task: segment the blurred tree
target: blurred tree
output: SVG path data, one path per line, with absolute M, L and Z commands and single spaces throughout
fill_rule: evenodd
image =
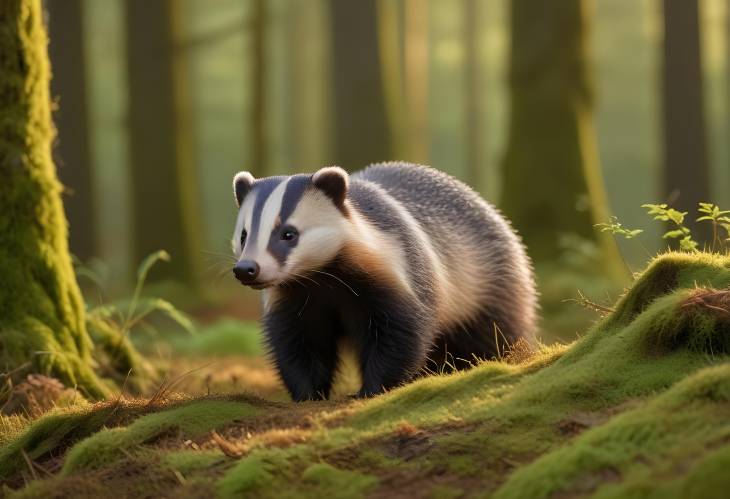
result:
M 56 376 L 70 386 L 77 386 L 93 397 L 103 396 L 108 391 L 91 369 L 91 342 L 85 326 L 83 301 L 76 281 L 68 249 L 67 228 L 61 197 L 61 188 L 51 156 L 51 146 L 54 135 L 49 92 L 50 68 L 40 0 L 3 0 L 0 4 L 0 175 L 3 180 L 0 189 L 0 271 L 4 282 L 0 290 L 0 361 L 6 373 L 25 367 Z
M 329 0 L 333 52 L 334 102 L 333 123 L 334 163 L 349 169 L 358 169 L 370 163 L 392 159 L 391 133 L 386 114 L 378 46 L 376 4 L 369 1 L 357 1 Z
M 268 147 L 267 135 L 266 104 L 267 97 L 266 86 L 266 41 L 267 9 L 265 0 L 252 0 L 252 32 L 251 55 L 253 70 L 250 75 L 251 79 L 251 129 L 253 133 L 251 153 L 248 169 L 255 177 L 266 176 L 268 161 L 267 151 Z
M 463 4 L 463 24 L 465 55 L 464 59 L 465 81 L 465 108 L 467 143 L 467 164 L 466 178 L 470 185 L 479 191 L 483 191 L 486 165 L 484 144 L 485 131 L 482 118 L 482 97 L 484 92 L 480 69 L 479 47 L 481 18 L 480 2 L 476 0 L 465 0 Z
M 389 129 L 391 133 L 392 154 L 398 159 L 424 164 L 429 163 L 429 118 L 428 114 L 429 56 L 429 13 L 427 0 L 377 0 L 376 5 L 379 55 L 383 81 L 384 99 Z
M 288 3 L 285 29 L 287 36 L 285 51 L 288 80 L 286 84 L 287 93 L 290 97 L 287 118 L 288 135 L 292 150 L 291 157 L 295 159 L 290 166 L 307 171 L 317 170 L 329 157 L 329 130 L 325 124 L 329 122 L 330 93 L 329 64 L 331 63 L 329 37 L 327 31 L 327 0 L 300 0 Z
M 185 54 L 179 47 L 182 31 L 181 20 L 183 0 L 163 0 L 152 2 L 144 0 L 130 0 L 123 3 L 126 7 L 127 57 L 129 92 L 129 124 L 132 195 L 132 214 L 134 237 L 133 258 L 138 262 L 154 251 L 165 248 L 172 256 L 171 264 L 154 270 L 154 277 L 179 279 L 190 285 L 195 285 L 199 275 L 201 236 L 200 212 L 192 140 Z
M 554 261 L 561 252 L 560 235 L 570 233 L 595 242 L 602 248 L 606 270 L 616 274 L 624 272 L 616 247 L 612 239 L 597 232 L 593 225 L 608 219 L 607 202 L 601 174 L 592 115 L 593 110 L 592 93 L 588 72 L 587 29 L 589 0 L 566 0 L 558 3 L 515 0 L 511 2 L 510 100 L 511 112 L 508 146 L 504 163 L 502 207 L 524 239 L 535 262 Z
M 688 212 L 687 224 L 700 242 L 711 242 L 709 224 L 695 224 L 698 202 L 711 202 L 709 180 L 709 167 L 704 112 L 702 70 L 700 43 L 699 5 L 697 0 L 664 0 L 663 87 L 663 134 L 664 193 L 667 202 L 677 209 Z
M 49 14 L 49 55 L 54 69 L 51 84 L 52 95 L 59 101 L 54 116 L 58 134 L 54 155 L 60 180 L 70 191 L 64 203 L 70 227 L 70 251 L 81 260 L 86 261 L 97 254 L 96 241 L 96 229 L 93 205 L 91 155 L 89 135 L 89 116 L 87 108 L 87 84 L 86 86 L 83 17 L 83 0 L 48 0 L 46 4 Z

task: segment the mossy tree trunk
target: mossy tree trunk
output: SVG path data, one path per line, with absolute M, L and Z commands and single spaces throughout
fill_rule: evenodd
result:
M 133 190 L 132 203 L 134 243 L 133 257 L 137 263 L 158 249 L 168 250 L 172 258 L 169 264 L 153 270 L 151 279 L 167 278 L 179 280 L 194 286 L 198 283 L 201 257 L 201 229 L 197 175 L 192 147 L 188 77 L 185 61 L 185 48 L 181 46 L 183 1 L 179 0 L 129 0 L 124 2 L 126 10 L 126 27 L 129 98 L 130 164 Z
M 607 268 L 620 272 L 621 265 L 615 245 L 610 238 L 597 233 L 593 224 L 606 221 L 608 217 L 607 202 L 601 174 L 592 114 L 593 110 L 592 91 L 588 73 L 587 18 L 591 2 L 587 0 L 566 0 L 559 2 L 536 2 L 529 0 L 512 0 L 511 7 L 510 100 L 511 112 L 508 147 L 503 167 L 504 183 L 501 205 L 523 237 L 536 263 L 554 260 L 560 253 L 559 237 L 566 232 L 594 241 L 602 247 Z
M 333 125 L 334 163 L 348 169 L 359 169 L 372 162 L 391 160 L 392 148 L 391 133 L 387 119 L 378 44 L 376 1 L 353 1 L 329 0 L 332 38 L 333 60 L 334 121 Z
M 663 174 L 663 193 L 667 202 L 677 209 L 687 212 L 686 222 L 698 240 L 710 244 L 712 239 L 709 223 L 696 223 L 698 202 L 712 202 L 710 194 L 710 179 L 704 110 L 700 38 L 699 4 L 697 0 L 663 0 L 664 33 L 663 52 Z
M 65 208 L 70 227 L 70 251 L 84 263 L 97 254 L 95 222 L 94 218 L 91 158 L 89 135 L 89 116 L 86 98 L 87 94 L 85 71 L 85 61 L 83 19 L 83 0 L 50 0 L 46 2 L 49 14 L 49 34 L 50 38 L 49 53 L 53 69 L 51 85 L 52 97 L 58 100 L 58 107 L 54 114 L 54 119 L 58 132 L 58 139 L 55 145 L 54 158 L 57 165 L 59 178 L 69 191 L 64 201 Z
M 68 385 L 78 387 L 93 397 L 100 397 L 108 391 L 91 369 L 91 343 L 85 327 L 84 306 L 75 277 L 68 249 L 67 228 L 61 198 L 61 188 L 51 156 L 51 144 L 54 137 L 49 89 L 50 68 L 40 0 L 3 0 L 0 4 L 0 179 L 0 271 L 3 279 L 0 294 L 0 368 L 7 372 L 24 366 L 57 376 Z

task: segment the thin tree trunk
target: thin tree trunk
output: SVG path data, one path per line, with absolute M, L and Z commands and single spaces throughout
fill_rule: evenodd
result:
M 83 20 L 83 0 L 50 0 L 46 3 L 49 13 L 49 55 L 54 69 L 51 84 L 52 97 L 59 102 L 54 117 L 58 134 L 54 154 L 60 180 L 66 186 L 68 193 L 64 204 L 70 227 L 70 251 L 81 260 L 86 261 L 97 254 L 96 227 L 94 218 L 91 155 L 89 133 L 89 117 L 86 98 L 87 94 Z
M 170 264 L 153 269 L 153 277 L 178 279 L 192 285 L 196 284 L 199 274 L 201 226 L 199 216 L 198 178 L 194 166 L 189 108 L 188 79 L 183 52 L 177 48 L 181 37 L 181 0 L 162 0 L 151 2 L 144 0 L 127 0 L 126 5 L 128 71 L 130 112 L 129 116 L 131 176 L 133 192 L 132 205 L 134 240 L 133 256 L 137 262 L 156 250 L 165 249 L 173 256 Z
M 428 92 L 429 70 L 428 45 L 428 0 L 404 0 L 404 79 L 405 123 L 406 129 L 404 134 L 407 140 L 408 149 L 404 159 L 413 162 L 424 164 L 429 162 L 429 137 Z
M 479 0 L 465 0 L 463 6 L 463 24 L 465 55 L 464 61 L 465 79 L 465 109 L 467 145 L 467 180 L 477 190 L 483 191 L 486 164 L 484 156 L 484 143 L 486 136 L 482 116 L 482 96 L 485 92 L 484 85 L 480 71 L 481 67 L 479 59 L 480 9 Z
M 606 268 L 618 274 L 622 267 L 616 246 L 611 239 L 597 233 L 593 224 L 607 221 L 607 202 L 601 174 L 592 115 L 593 111 L 592 92 L 588 71 L 587 30 L 587 15 L 590 2 L 586 0 L 565 0 L 557 3 L 526 0 L 512 0 L 511 5 L 510 103 L 511 111 L 508 146 L 504 165 L 503 208 L 523 237 L 535 261 L 555 261 L 561 252 L 559 240 L 564 233 L 572 233 L 597 243 L 602 248 Z
M 376 7 L 375 2 L 354 0 L 330 0 L 330 19 L 332 32 L 334 91 L 334 121 L 333 125 L 334 145 L 334 163 L 349 169 L 359 169 L 370 163 L 391 159 L 392 150 L 391 135 L 387 121 L 378 47 Z
M 251 152 L 250 163 L 247 167 L 252 174 L 257 177 L 266 175 L 268 163 L 268 148 L 266 110 L 266 100 L 267 96 L 266 87 L 266 39 L 267 15 L 266 0 L 253 0 L 252 23 L 251 57 L 253 68 L 251 72 L 251 129 L 253 134 Z
M 664 118 L 663 122 L 664 142 L 664 192 L 667 201 L 675 208 L 690 213 L 685 219 L 698 240 L 705 243 L 711 243 L 710 225 L 693 223 L 697 216 L 697 206 L 699 202 L 710 202 L 709 169 L 704 111 L 700 41 L 699 10 L 698 0 L 664 0 L 664 29 L 663 100 Z
M 0 167 L 0 253 L 0 274 L 4 277 L 0 290 L 0 361 L 5 372 L 27 365 L 30 369 L 55 375 L 70 386 L 77 386 L 91 396 L 100 397 L 109 392 L 91 369 L 91 342 L 86 330 L 84 306 L 75 277 L 68 249 L 68 232 L 61 199 L 61 188 L 51 156 L 51 146 L 54 136 L 49 92 L 50 70 L 47 49 L 47 35 L 42 21 L 40 0 L 3 0 L 0 4 Z

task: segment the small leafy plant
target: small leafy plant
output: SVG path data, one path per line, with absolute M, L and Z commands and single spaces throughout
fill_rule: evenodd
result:
M 161 313 L 190 333 L 194 333 L 194 326 L 190 318 L 168 301 L 157 297 L 147 297 L 142 295 L 146 279 L 151 268 L 160 261 L 169 261 L 169 254 L 161 250 L 150 255 L 143 260 L 138 269 L 135 287 L 131 298 L 86 308 L 87 326 L 96 347 L 95 355 L 103 374 L 126 384 L 135 391 L 143 392 L 154 378 L 154 370 L 138 353 L 129 338 L 132 331 L 143 326 L 150 332 L 155 330 L 147 321 L 152 314 Z M 101 287 L 101 281 L 95 273 L 87 268 L 77 268 L 77 275 L 87 277 Z
M 698 251 L 699 244 L 693 237 L 691 231 L 685 224 L 685 219 L 688 213 L 682 212 L 663 204 L 646 204 L 642 205 L 655 220 L 672 223 L 674 227 L 662 234 L 664 239 L 677 239 L 681 250 L 691 252 Z M 699 203 L 698 208 L 699 217 L 696 221 L 706 221 L 712 223 L 713 237 L 711 251 L 730 251 L 730 210 L 723 210 L 718 206 L 712 203 Z M 608 232 L 614 235 L 621 236 L 627 239 L 632 239 L 642 233 L 643 229 L 629 229 L 623 226 L 616 217 L 611 216 L 608 223 L 595 224 L 603 232 Z M 724 236 L 720 233 L 724 231 Z
M 730 214 L 730 210 L 721 210 L 718 206 L 711 203 L 699 203 L 699 207 L 698 211 L 703 215 L 698 218 L 697 221 L 708 221 L 712 223 L 713 233 L 712 248 L 714 252 L 717 243 L 721 247 L 726 246 L 730 241 Z M 720 228 L 724 229 L 728 237 L 723 240 L 718 232 Z
M 617 216 L 611 216 L 608 223 L 600 223 L 595 225 L 600 229 L 601 232 L 609 232 L 614 235 L 619 235 L 623 236 L 627 239 L 631 239 L 637 236 L 643 232 L 643 229 L 628 229 L 624 227 L 618 220 Z
M 653 215 L 655 220 L 674 223 L 675 228 L 664 233 L 663 239 L 678 239 L 681 250 L 692 252 L 697 251 L 698 243 L 692 237 L 691 230 L 684 225 L 684 219 L 688 212 L 681 212 L 670 207 L 666 204 L 645 204 L 641 206 L 647 209 L 649 215 Z
M 87 311 L 90 316 L 105 320 L 113 320 L 118 328 L 126 335 L 137 326 L 144 324 L 146 318 L 155 312 L 160 312 L 189 332 L 194 333 L 194 326 L 189 317 L 168 301 L 157 297 L 142 297 L 142 291 L 150 269 L 159 261 L 169 261 L 170 257 L 166 251 L 160 250 L 146 257 L 139 266 L 137 273 L 137 280 L 131 299 L 97 306 Z

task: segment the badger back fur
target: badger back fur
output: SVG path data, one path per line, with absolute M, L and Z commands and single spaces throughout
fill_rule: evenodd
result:
M 295 400 L 328 397 L 339 361 L 338 346 L 345 337 L 355 346 L 362 376 L 361 396 L 373 395 L 408 381 L 426 368 L 436 371 L 469 367 L 479 360 L 497 356 L 520 337 L 532 342 L 536 317 L 536 294 L 531 264 L 520 241 L 505 219 L 490 205 L 466 185 L 436 169 L 404 163 L 377 164 L 350 176 L 340 168 L 328 166 L 311 175 L 255 179 L 245 171 L 234 177 L 234 190 L 240 207 L 232 244 L 238 262 L 233 272 L 242 283 L 263 290 L 265 337 L 282 380 Z

